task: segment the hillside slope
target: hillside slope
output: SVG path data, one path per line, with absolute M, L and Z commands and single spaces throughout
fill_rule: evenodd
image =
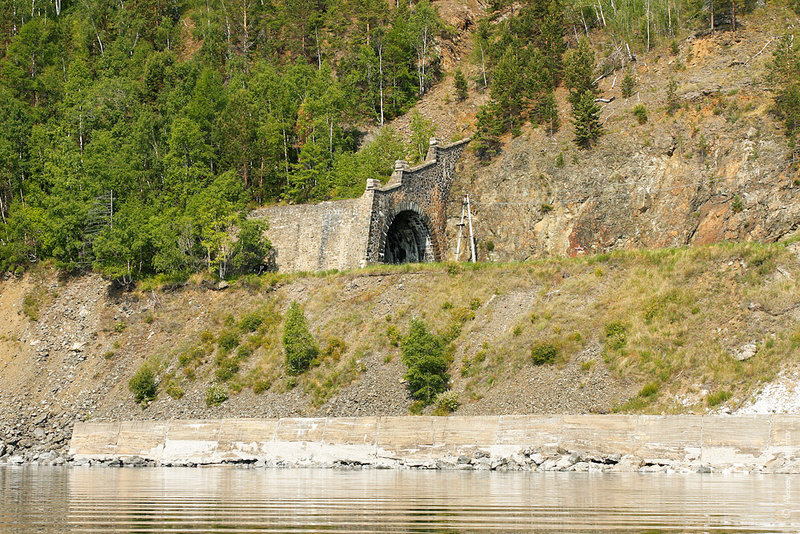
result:
M 621 68 L 599 80 L 600 97 L 611 102 L 601 104 L 604 133 L 594 148 L 584 151 L 575 145 L 570 109 L 565 88 L 556 90 L 561 126 L 553 136 L 526 124 L 518 137 L 505 136 L 501 155 L 485 166 L 474 157 L 465 159 L 451 196 L 449 230 L 454 246 L 461 210 L 460 195 L 470 194 L 480 259 L 495 261 L 521 260 L 552 255 L 579 255 L 623 248 L 676 246 L 734 240 L 774 241 L 799 227 L 800 205 L 795 199 L 800 187 L 800 172 L 786 161 L 789 151 L 784 129 L 775 115 L 769 64 L 780 36 L 800 22 L 796 14 L 782 6 L 771 3 L 742 18 L 738 31 L 701 32 L 675 41 L 677 52 L 667 43 L 639 57 L 628 66 L 636 81 L 633 97 L 622 97 L 622 80 L 627 71 Z M 425 115 L 439 124 L 438 134 L 446 139 L 469 135 L 478 107 L 488 100 L 488 94 L 471 90 L 466 102 L 456 103 L 450 75 L 415 106 Z M 677 111 L 668 112 L 669 84 L 674 79 Z M 472 79 L 478 71 L 464 56 L 460 65 Z M 640 105 L 648 118 L 641 124 L 633 111 Z M 604 35 L 596 35 L 598 57 L 602 58 Z M 394 121 L 401 131 L 407 127 L 407 116 Z
M 800 362 L 800 310 L 797 300 L 800 266 L 797 246 L 740 244 L 633 252 L 505 265 L 439 265 L 372 268 L 351 273 L 253 277 L 220 291 L 201 281 L 119 294 L 97 276 L 63 279 L 46 270 L 0 284 L 0 439 L 14 447 L 63 450 L 74 420 L 408 414 L 412 403 L 404 383 L 399 347 L 413 317 L 422 318 L 435 331 L 452 340 L 450 372 L 460 414 L 567 413 L 606 413 L 613 410 L 654 413 L 702 412 L 723 407 L 734 409 L 782 371 L 796 371 Z M 301 303 L 321 352 L 318 364 L 299 378 L 286 374 L 281 336 L 284 313 L 292 300 Z M 147 362 L 159 379 L 157 399 L 143 408 L 136 404 L 127 382 Z M 550 347 L 556 355 L 553 364 L 535 365 L 530 354 L 540 346 Z M 209 390 L 222 391 L 230 398 L 215 407 L 206 402 Z M 238 369 L 224 366 L 233 357 Z

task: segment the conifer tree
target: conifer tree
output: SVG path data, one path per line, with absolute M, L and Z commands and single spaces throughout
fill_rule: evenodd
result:
M 590 148 L 603 131 L 599 119 L 600 108 L 595 102 L 597 87 L 594 79 L 595 57 L 587 38 L 581 38 L 578 47 L 567 52 L 565 59 L 565 68 L 564 77 L 565 83 L 570 91 L 569 100 L 572 106 L 573 122 L 575 130 L 575 141 L 581 148 Z
M 456 99 L 458 102 L 462 102 L 467 99 L 468 92 L 468 88 L 466 79 L 463 73 L 459 67 L 455 72 L 454 77 L 454 86 L 456 94 Z
M 430 332 L 426 324 L 420 320 L 414 318 L 411 322 L 409 333 L 402 341 L 402 360 L 408 369 L 404 377 L 407 381 L 409 390 L 413 398 L 429 405 L 437 395 L 447 389 L 449 381 L 448 367 L 444 352 L 444 345 L 441 338 Z
M 581 148 L 590 148 L 602 133 L 602 127 L 599 120 L 600 108 L 595 101 L 595 94 L 590 90 L 585 90 L 579 97 L 575 98 L 572 105 L 573 115 L 573 122 L 575 129 L 575 141 Z
M 309 330 L 303 308 L 294 300 L 290 305 L 285 320 L 282 339 L 287 367 L 290 374 L 300 374 L 307 370 L 318 354 L 319 350 Z

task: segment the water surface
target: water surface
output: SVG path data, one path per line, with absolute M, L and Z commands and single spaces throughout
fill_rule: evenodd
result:
M 0 532 L 309 532 L 332 531 L 361 532 L 468 532 L 481 531 L 632 532 L 800 532 L 800 475 L 699 475 L 489 472 L 291 470 L 214 468 L 84 468 L 0 467 Z

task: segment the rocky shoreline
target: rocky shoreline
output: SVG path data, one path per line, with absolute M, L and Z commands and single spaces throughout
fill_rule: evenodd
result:
M 732 464 L 728 463 L 710 464 L 697 461 L 683 461 L 667 459 L 649 459 L 632 455 L 610 454 L 596 454 L 574 451 L 547 452 L 534 449 L 525 449 L 506 456 L 493 456 L 489 452 L 477 449 L 469 453 L 428 459 L 410 458 L 380 458 L 370 461 L 348 459 L 318 460 L 311 457 L 298 459 L 248 458 L 218 462 L 175 461 L 161 462 L 140 456 L 97 458 L 75 458 L 71 455 L 62 455 L 52 451 L 40 454 L 3 456 L 0 460 L 0 466 L 54 466 L 106 468 L 205 467 L 224 466 L 251 469 L 297 469 L 312 468 L 354 470 L 365 469 L 473 470 L 477 471 L 574 472 L 617 473 L 625 472 L 678 474 L 728 474 L 732 473 L 749 474 L 800 474 L 800 458 L 787 457 L 779 453 L 760 465 Z

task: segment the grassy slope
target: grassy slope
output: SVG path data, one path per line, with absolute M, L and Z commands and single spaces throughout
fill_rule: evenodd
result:
M 707 394 L 732 393 L 726 405 L 733 408 L 785 368 L 796 369 L 800 360 L 800 306 L 797 301 L 800 266 L 798 245 L 745 243 L 646 251 L 615 252 L 609 255 L 540 260 L 531 263 L 378 267 L 346 273 L 271 275 L 240 282 L 224 292 L 204 290 L 192 284 L 180 289 L 101 297 L 89 311 L 89 341 L 77 363 L 63 364 L 76 354 L 54 348 L 46 361 L 35 363 L 33 337 L 46 344 L 65 336 L 57 329 L 73 330 L 60 307 L 80 300 L 84 290 L 94 302 L 103 284 L 79 279 L 60 283 L 42 306 L 38 323 L 11 320 L 2 326 L 3 357 L 0 390 L 6 398 L 24 394 L 31 405 L 46 400 L 53 408 L 72 409 L 91 417 L 353 415 L 406 413 L 411 403 L 400 380 L 404 371 L 395 343 L 414 315 L 425 319 L 434 330 L 452 339 L 450 369 L 463 414 L 627 411 L 652 413 L 708 410 Z M 293 299 L 303 304 L 314 335 L 322 349 L 319 365 L 297 379 L 285 374 L 280 337 L 283 313 Z M 161 382 L 157 400 L 144 412 L 134 404 L 126 382 L 146 359 L 158 368 Z M 231 398 L 219 407 L 206 408 L 205 395 L 224 362 L 236 359 L 240 369 L 223 383 Z M 535 366 L 531 359 L 532 347 L 545 343 L 558 348 L 554 364 Z M 731 356 L 749 341 L 757 344 L 757 355 L 742 363 Z M 225 333 L 238 332 L 238 345 L 227 353 L 219 347 Z M 262 320 L 252 333 L 241 327 L 244 317 Z M 18 311 L 24 295 L 13 294 Z M 3 286 L 3 297 L 12 293 L 8 281 Z

